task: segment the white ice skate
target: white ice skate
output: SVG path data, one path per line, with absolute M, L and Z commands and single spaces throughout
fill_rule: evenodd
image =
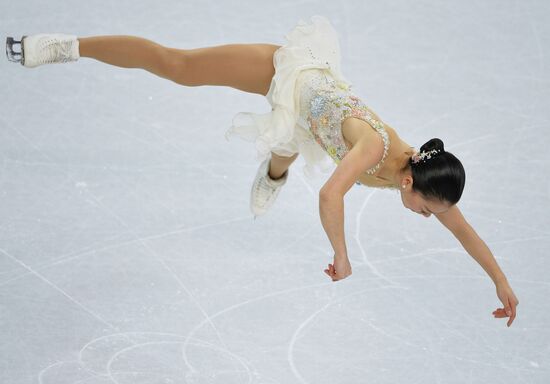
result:
M 79 42 L 76 36 L 72 35 L 58 34 L 36 34 L 38 35 L 23 36 L 21 41 L 15 41 L 12 37 L 8 37 L 6 41 L 6 54 L 9 60 L 15 62 L 19 62 L 26 67 L 33 68 L 43 64 L 60 63 L 64 63 L 78 60 L 80 56 L 79 53 Z M 12 49 L 14 44 L 19 44 L 21 49 L 20 52 L 16 52 Z
M 286 182 L 288 178 L 288 169 L 282 177 L 276 180 L 271 179 L 268 173 L 269 171 L 271 158 L 269 157 L 261 164 L 259 168 L 251 190 L 251 195 L 250 208 L 254 215 L 254 219 L 259 216 L 267 212 L 270 207 L 272 206 L 282 187 Z

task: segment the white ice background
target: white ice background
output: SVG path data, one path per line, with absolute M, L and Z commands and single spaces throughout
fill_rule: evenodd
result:
M 108 34 L 136 35 L 181 49 L 235 43 L 285 43 L 284 36 L 300 20 L 316 14 L 327 16 L 340 34 L 343 71 L 363 100 L 406 141 L 417 148 L 432 137 L 440 137 L 465 166 L 468 181 L 458 207 L 493 252 L 520 301 L 512 327 L 490 313 L 501 305 L 491 279 L 434 216 L 428 219 L 403 208 L 398 192 L 354 186 L 345 197 L 346 240 L 354 275 L 334 284 L 323 271 L 334 255 L 318 214 L 318 190 L 327 179 L 306 180 L 301 171 L 302 159 L 298 158 L 271 212 L 255 220 L 249 209 L 249 193 L 258 165 L 253 144 L 223 136 L 238 111 L 267 112 L 270 107 L 264 98 L 225 87 L 183 87 L 140 70 L 116 68 L 90 59 L 30 69 L 0 59 L 0 382 L 7 384 L 277 383 L 281 384 L 424 383 L 550 383 L 550 153 L 550 2 L 541 0 L 491 1 L 135 1 L 1 1 L 1 37 L 53 32 L 88 36 Z

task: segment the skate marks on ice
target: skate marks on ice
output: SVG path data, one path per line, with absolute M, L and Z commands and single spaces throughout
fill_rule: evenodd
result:
M 319 289 L 330 289 L 332 293 L 321 295 L 328 298 L 327 302 L 310 314 L 297 326 L 287 347 L 287 359 L 293 374 L 301 383 L 309 383 L 299 372 L 299 368 L 295 361 L 295 350 L 302 335 L 318 316 L 327 311 L 331 306 L 340 305 L 347 298 L 392 287 L 373 287 L 356 291 L 336 298 L 332 283 L 322 283 L 287 289 L 270 293 L 238 303 L 223 309 L 197 324 L 187 335 L 158 332 L 122 332 L 101 336 L 86 343 L 79 352 L 77 360 L 55 362 L 42 370 L 38 376 L 38 383 L 43 384 L 60 384 L 77 382 L 94 383 L 115 383 L 119 384 L 160 382 L 165 383 L 251 383 L 255 382 L 276 383 L 280 382 L 261 373 L 261 369 L 248 359 L 230 350 L 226 345 L 220 346 L 220 341 L 207 326 L 215 320 L 224 323 L 223 316 L 248 306 L 275 299 L 275 304 L 279 305 L 278 301 L 288 295 L 294 296 L 298 292 Z
M 196 383 L 217 377 L 228 383 L 242 383 L 244 378 L 252 373 L 240 357 L 217 345 L 201 339 L 194 339 L 189 343 L 193 353 L 189 360 L 192 364 L 192 370 L 186 370 L 181 358 L 181 349 L 186 337 L 182 335 L 156 332 L 127 332 L 102 336 L 87 343 L 80 351 L 76 361 L 57 362 L 45 368 L 39 373 L 38 380 L 39 384 L 59 384 L 79 382 L 92 383 L 135 383 L 135 384 L 156 382 L 161 383 Z
M 91 383 L 149 383 L 153 380 L 166 383 L 191 383 L 214 382 L 216 378 L 225 383 L 251 383 L 260 378 L 259 372 L 252 366 L 251 362 L 231 352 L 227 346 L 220 346 L 195 335 L 206 325 L 211 324 L 213 320 L 239 308 L 274 297 L 290 294 L 294 294 L 298 291 L 328 285 L 325 283 L 289 289 L 265 295 L 230 306 L 208 317 L 196 325 L 187 335 L 153 332 L 131 332 L 117 333 L 99 337 L 89 342 L 80 350 L 78 360 L 74 361 L 56 362 L 41 371 L 38 378 L 40 384 L 62 384 L 61 377 L 68 383 L 76 381 Z M 276 382 L 264 376 L 263 382 Z

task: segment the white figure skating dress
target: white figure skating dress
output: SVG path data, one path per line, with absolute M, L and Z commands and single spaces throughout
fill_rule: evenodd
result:
M 378 170 L 386 158 L 390 144 L 389 138 L 383 123 L 373 117 L 368 108 L 351 90 L 351 85 L 343 76 L 340 69 L 340 53 L 337 34 L 327 19 L 321 16 L 313 16 L 309 25 L 301 20 L 296 27 L 286 36 L 288 43 L 275 51 L 273 59 L 275 71 L 270 87 L 266 97 L 272 108 L 271 112 L 261 114 L 242 111 L 234 116 L 232 125 L 226 133 L 226 138 L 236 135 L 246 140 L 255 142 L 259 160 L 264 161 L 269 155 L 270 151 L 282 156 L 290 156 L 295 153 L 300 153 L 305 160 L 304 173 L 308 178 L 316 174 L 316 167 L 325 173 L 332 168 L 334 161 L 337 165 L 349 151 L 343 137 L 341 128 L 343 120 L 349 117 L 359 118 L 367 122 L 381 135 L 384 142 L 384 155 L 378 164 L 365 172 L 371 175 Z

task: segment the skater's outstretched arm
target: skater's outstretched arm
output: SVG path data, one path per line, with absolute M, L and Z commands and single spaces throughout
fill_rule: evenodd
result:
M 95 36 L 93 37 L 78 38 L 80 47 L 80 56 L 91 58 L 113 65 L 126 68 L 139 68 L 144 69 L 156 75 L 186 86 L 216 85 L 233 87 L 242 91 L 266 95 L 268 91 L 275 70 L 273 64 L 273 54 L 279 46 L 271 44 L 233 44 L 191 49 L 181 49 L 169 48 L 144 38 L 133 36 Z
M 446 212 L 434 214 L 437 218 L 446 228 L 450 230 L 471 257 L 475 259 L 493 281 L 497 290 L 497 295 L 503 304 L 503 308 L 498 308 L 492 313 L 496 318 L 509 317 L 508 326 L 510 326 L 516 317 L 516 308 L 519 302 L 505 276 L 487 245 L 479 236 L 473 228 L 465 219 L 457 206 L 453 205 Z

